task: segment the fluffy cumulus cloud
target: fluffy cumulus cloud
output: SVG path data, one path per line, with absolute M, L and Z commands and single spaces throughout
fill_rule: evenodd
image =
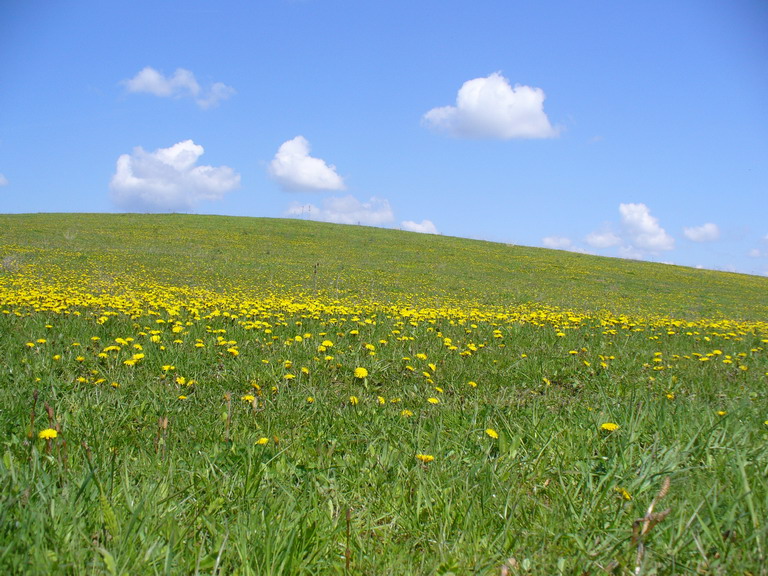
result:
M 649 209 L 644 203 L 621 203 L 619 207 L 620 221 L 619 225 L 609 223 L 603 226 L 602 230 L 590 233 L 583 239 L 593 249 L 600 250 L 615 248 L 620 256 L 628 258 L 643 259 L 650 254 L 656 254 L 674 249 L 674 238 L 667 233 L 660 225 L 658 219 L 651 214 Z
M 649 208 L 643 203 L 622 203 L 619 207 L 624 238 L 628 243 L 627 249 L 629 253 L 667 251 L 674 249 L 674 240 L 659 224 L 658 219 L 651 215 Z
M 161 212 L 172 211 L 189 211 L 195 209 L 199 202 L 206 200 L 219 200 L 228 192 L 238 187 L 240 183 L 240 175 L 228 166 L 216 167 L 196 164 L 204 152 L 204 148 L 187 139 L 168 148 L 161 148 L 149 153 L 140 147 L 136 147 L 131 154 L 122 154 L 117 161 L 116 171 L 111 180 L 110 187 L 114 202 L 122 209 L 137 211 Z
M 181 68 L 177 69 L 172 76 L 166 76 L 152 67 L 145 67 L 132 78 L 122 82 L 128 91 L 134 93 L 148 93 L 159 97 L 176 98 L 182 98 L 187 97 L 193 99 L 203 109 L 214 107 L 234 94 L 235 90 L 231 87 L 219 82 L 213 84 L 207 89 L 202 88 L 191 71 Z
M 708 242 L 717 240 L 720 236 L 720 231 L 717 225 L 713 223 L 706 223 L 701 226 L 695 227 L 688 227 L 684 228 L 684 235 L 690 240 L 697 242 Z
M 345 190 L 343 178 L 337 174 L 335 166 L 326 164 L 324 160 L 310 156 L 310 144 L 303 136 L 299 135 L 291 140 L 284 142 L 279 148 L 268 169 L 269 173 L 278 183 L 283 190 L 292 191 Z
M 424 124 L 433 129 L 459 138 L 498 139 L 551 138 L 558 136 L 559 130 L 552 126 L 543 109 L 545 95 L 542 89 L 521 85 L 511 86 L 506 78 L 499 73 L 493 73 L 487 77 L 473 79 L 464 83 L 458 92 L 455 106 L 447 106 L 430 109 L 423 117 Z
M 355 224 L 375 226 L 388 226 L 394 221 L 394 215 L 388 200 L 372 197 L 368 202 L 362 202 L 350 195 L 341 197 L 330 197 L 323 200 L 321 206 L 293 203 L 286 212 L 287 216 L 304 217 L 313 220 L 345 224 Z
M 413 221 L 402 221 L 400 225 L 402 229 L 407 231 L 431 234 L 437 234 L 439 233 L 436 227 L 432 221 L 425 219 L 420 223 Z

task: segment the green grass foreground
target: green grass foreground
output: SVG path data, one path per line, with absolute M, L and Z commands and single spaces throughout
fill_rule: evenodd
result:
M 186 215 L 0 215 L 0 572 L 10 574 L 533 574 L 766 574 L 768 491 L 768 278 L 740 275 L 395 231 L 287 220 Z

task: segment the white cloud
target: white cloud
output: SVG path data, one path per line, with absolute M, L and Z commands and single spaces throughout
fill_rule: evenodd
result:
M 342 177 L 337 174 L 335 166 L 326 164 L 324 160 L 310 156 L 310 149 L 309 142 L 301 135 L 283 143 L 279 148 L 268 169 L 270 174 L 285 191 L 318 190 L 344 190 L 345 186 Z
M 616 246 L 622 243 L 622 239 L 614 233 L 610 231 L 606 231 L 604 232 L 593 232 L 587 235 L 586 242 L 591 246 L 598 249 Z
M 402 229 L 407 231 L 431 234 L 437 234 L 439 233 L 434 223 L 429 220 L 424 219 L 420 224 L 414 221 L 402 221 L 400 225 Z
M 321 206 L 292 203 L 285 215 L 303 217 L 313 220 L 345 224 L 356 224 L 376 226 L 383 226 L 391 224 L 394 220 L 394 214 L 387 200 L 373 197 L 367 202 L 361 202 L 352 195 L 341 197 L 330 197 L 323 200 Z
M 5 186 L 6 186 L 10 183 L 9 182 L 5 176 L 1 173 L 0 174 L 0 187 Z
M 173 76 L 167 77 L 160 72 L 151 67 L 144 67 L 136 76 L 122 82 L 131 93 L 148 93 L 160 97 L 179 98 L 190 97 L 202 108 L 206 109 L 216 106 L 219 102 L 228 98 L 234 94 L 235 90 L 231 87 L 219 82 L 215 83 L 207 90 L 203 90 L 195 78 L 194 74 L 190 71 L 182 68 L 177 69 Z
M 196 164 L 204 152 L 204 148 L 187 139 L 168 148 L 161 148 L 150 153 L 139 147 L 134 148 L 132 154 L 122 154 L 117 161 L 116 171 L 111 180 L 110 186 L 114 202 L 124 209 L 140 211 L 192 211 L 201 200 L 220 200 L 227 193 L 240 185 L 240 175 L 227 166 L 216 167 Z
M 562 250 L 567 250 L 573 247 L 573 243 L 569 238 L 565 237 L 554 236 L 550 236 L 542 239 L 542 245 L 546 248 Z
M 647 206 L 641 203 L 633 203 L 625 204 L 621 203 L 619 207 L 622 225 L 625 234 L 625 238 L 629 244 L 628 248 L 629 252 L 640 251 L 656 252 L 664 250 L 672 250 L 674 246 L 674 239 L 658 224 L 658 219 L 652 216 Z
M 493 73 L 487 77 L 473 79 L 464 83 L 458 92 L 455 106 L 447 106 L 430 109 L 423 117 L 423 122 L 429 127 L 456 137 L 486 139 L 545 138 L 556 137 L 560 131 L 551 125 L 543 109 L 545 95 L 542 89 L 521 85 L 510 86 L 509 81 L 498 73 Z
M 695 242 L 705 242 L 717 240 L 720 236 L 720 231 L 717 225 L 713 223 L 707 223 L 698 227 L 688 227 L 684 228 L 684 235 L 689 239 Z

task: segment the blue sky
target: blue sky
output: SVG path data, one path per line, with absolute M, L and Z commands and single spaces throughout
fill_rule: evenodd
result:
M 134 0 L 130 2 L 5 0 L 0 5 L 0 212 L 190 212 L 265 217 L 293 217 L 378 226 L 768 275 L 768 3 L 761 0 L 620 1 L 410 0 Z

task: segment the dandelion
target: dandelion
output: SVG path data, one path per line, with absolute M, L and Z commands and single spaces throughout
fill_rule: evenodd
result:
M 477 383 L 473 381 L 469 381 L 468 384 L 471 387 L 475 388 L 479 385 Z
M 377 396 L 377 400 L 380 405 L 382 405 L 386 404 L 386 400 L 385 398 L 381 396 Z
M 40 439 L 51 440 L 57 438 L 58 434 L 57 430 L 51 428 L 47 428 L 39 432 L 38 436 Z
M 631 495 L 625 488 L 616 486 L 618 487 L 615 487 L 615 491 L 619 493 L 624 500 L 632 500 L 632 496 Z
M 261 437 L 254 443 L 257 445 L 264 445 L 268 444 L 269 440 L 267 437 Z
M 358 404 L 359 402 L 359 401 L 358 397 L 354 396 L 350 396 L 349 399 L 350 404 L 354 406 Z
M 187 396 L 185 395 L 179 395 L 177 398 L 177 399 L 182 400 L 186 400 L 187 398 Z
M 617 424 L 612 422 L 607 422 L 602 424 L 601 424 L 600 428 L 605 431 L 612 432 L 617 430 L 621 427 Z
M 407 409 L 405 409 L 401 411 L 401 416 L 405 417 L 409 417 L 413 416 L 413 412 Z
M 494 439 L 498 439 L 500 437 L 499 436 L 498 432 L 491 428 L 486 428 L 485 432 L 490 438 Z
M 435 457 L 432 455 L 428 454 L 424 454 L 418 453 L 415 457 L 423 463 L 429 463 L 433 461 L 434 461 Z
M 367 369 L 363 367 L 357 367 L 354 371 L 354 377 L 360 379 L 365 379 L 368 375 L 369 374 Z
M 718 417 L 719 416 L 724 416 L 728 413 L 725 411 L 721 410 L 717 412 Z
M 315 397 L 309 396 L 306 398 L 306 402 L 312 404 L 310 403 L 314 403 L 315 399 L 313 398 Z
M 242 401 L 247 402 L 253 402 L 255 400 L 255 396 L 250 394 L 246 394 L 248 395 L 243 395 L 241 398 Z

